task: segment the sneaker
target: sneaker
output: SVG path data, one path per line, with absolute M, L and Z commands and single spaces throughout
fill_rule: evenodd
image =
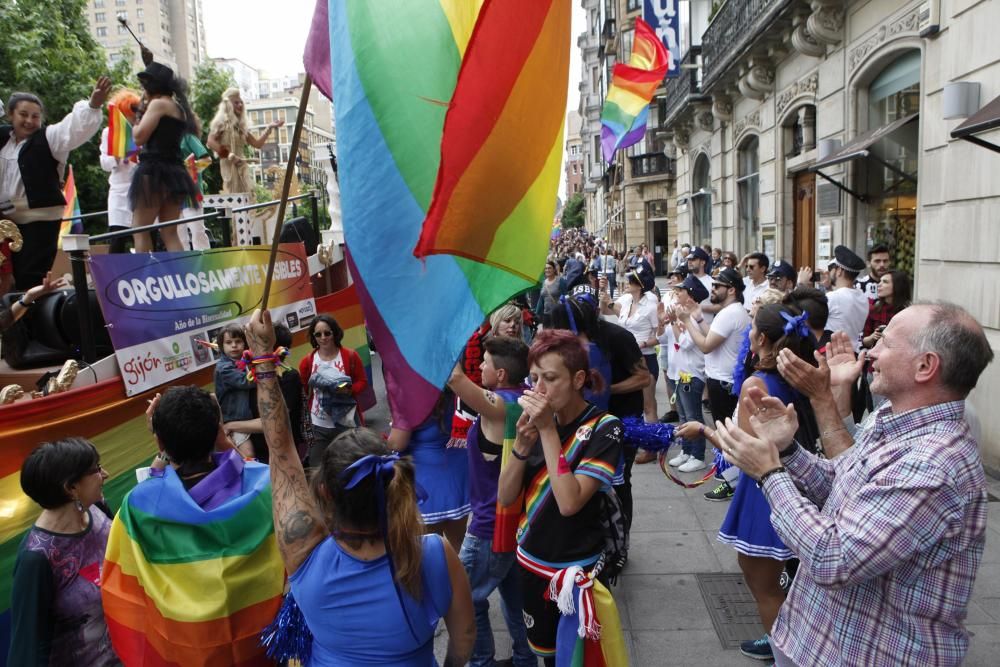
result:
M 773 660 L 773 653 L 769 641 L 769 637 L 766 633 L 762 638 L 755 640 L 741 641 L 740 650 L 743 655 L 758 660 Z
M 679 413 L 675 410 L 671 410 L 660 417 L 660 423 L 671 423 L 679 421 Z
M 704 461 L 693 457 L 690 457 L 688 461 L 679 466 L 678 469 L 681 472 L 692 472 L 704 469 L 708 466 Z
M 730 500 L 734 494 L 734 490 L 727 482 L 723 481 L 711 491 L 704 494 L 706 500 L 719 502 Z
M 687 462 L 691 457 L 691 456 L 683 452 L 668 461 L 668 465 L 672 467 L 676 467 L 681 465 Z
M 713 477 L 716 480 L 721 482 L 726 481 L 724 475 L 720 472 L 716 472 Z

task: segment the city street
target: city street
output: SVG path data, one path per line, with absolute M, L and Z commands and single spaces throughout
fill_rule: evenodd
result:
M 711 488 L 712 482 L 688 491 L 668 480 L 655 463 L 635 467 L 633 477 L 635 508 L 629 563 L 614 590 L 633 666 L 675 665 L 728 666 L 763 664 L 740 655 L 736 641 L 723 642 L 701 589 L 712 584 L 705 575 L 736 575 L 723 578 L 711 577 L 731 587 L 740 580 L 735 550 L 716 541 L 716 533 L 729 505 L 704 501 L 701 494 Z M 1000 651 L 1000 481 L 987 476 L 991 492 L 987 544 L 969 609 L 968 624 L 972 640 L 965 666 L 980 667 L 996 664 L 996 656 Z M 740 586 L 735 594 L 716 600 L 721 616 L 720 628 L 724 635 L 731 633 L 738 639 L 751 639 L 763 633 L 748 591 Z M 389 418 L 381 374 L 381 359 L 375 354 L 372 363 L 379 405 L 365 414 L 370 427 L 387 431 Z M 497 660 L 511 656 L 510 645 L 499 606 L 498 595 L 491 603 L 491 619 L 497 643 Z M 444 660 L 447 643 L 446 630 L 436 638 L 436 652 L 439 662 Z M 656 396 L 661 410 L 666 404 L 666 394 L 661 380 Z M 755 633 L 739 637 L 741 626 Z M 694 481 L 697 474 L 687 475 Z

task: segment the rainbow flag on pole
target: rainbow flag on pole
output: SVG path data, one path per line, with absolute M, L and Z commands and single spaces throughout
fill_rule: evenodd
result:
M 430 413 L 470 333 L 482 323 L 484 316 L 516 294 L 534 286 L 542 269 L 556 200 L 570 40 L 570 0 L 411 0 L 400 3 L 359 0 L 318 0 L 304 59 L 306 68 L 321 90 L 332 88 L 338 133 L 337 147 L 344 231 L 349 263 L 368 325 L 381 355 L 395 424 L 413 429 Z M 423 304 L 415 317 L 414 303 Z
M 78 217 L 81 213 L 78 195 L 72 165 L 68 165 L 68 171 L 63 190 L 63 194 L 66 204 L 62 214 L 62 220 L 59 234 L 60 238 L 67 234 L 76 234 L 83 233 L 83 228 L 82 219 Z
M 650 26 L 640 18 L 636 18 L 632 51 L 628 65 L 621 63 L 614 65 L 612 82 L 601 114 L 602 130 L 602 150 L 605 161 L 611 163 L 617 149 L 627 147 L 639 142 L 646 132 L 650 102 L 657 88 L 662 82 L 669 66 L 669 58 L 667 50 Z
M 144 480 L 129 493 L 113 523 L 109 537 L 101 584 L 105 616 L 115 651 L 126 666 L 143 665 L 190 667 L 271 665 L 259 643 L 260 631 L 271 623 L 281 605 L 285 576 L 273 529 L 269 467 L 253 462 L 244 462 L 234 455 L 235 461 L 222 462 L 214 475 L 225 465 L 244 468 L 233 473 L 238 492 L 216 506 L 212 501 L 198 505 L 169 466 L 163 476 Z
M 121 159 L 133 156 L 139 152 L 134 140 L 132 126 L 115 104 L 109 104 L 108 131 L 106 151 L 107 155 Z

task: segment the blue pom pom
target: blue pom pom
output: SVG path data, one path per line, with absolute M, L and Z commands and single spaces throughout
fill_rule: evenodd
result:
M 261 632 L 261 645 L 267 648 L 267 656 L 280 663 L 284 663 L 290 660 L 297 660 L 303 665 L 308 664 L 311 652 L 313 637 L 297 604 L 290 590 L 273 622 Z
M 645 422 L 642 417 L 628 417 L 621 420 L 624 426 L 624 440 L 630 444 L 651 452 L 665 451 L 674 443 L 674 424 L 652 423 Z
M 721 474 L 722 472 L 731 467 L 730 463 L 726 461 L 721 451 L 715 448 L 714 463 L 717 473 Z

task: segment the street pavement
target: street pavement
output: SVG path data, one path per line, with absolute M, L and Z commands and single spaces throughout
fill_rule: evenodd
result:
M 728 502 L 707 502 L 701 495 L 713 486 L 711 481 L 695 489 L 684 489 L 664 476 L 656 463 L 634 467 L 633 480 L 635 515 L 631 535 L 630 561 L 612 592 L 617 602 L 632 665 L 640 667 L 668 665 L 729 666 L 765 664 L 742 656 L 738 649 L 724 648 L 716 632 L 695 576 L 701 573 L 739 573 L 735 550 L 716 541 L 717 530 L 728 508 Z M 996 665 L 1000 649 L 1000 481 L 987 477 L 991 494 L 986 548 L 969 607 L 967 623 L 972 638 L 966 665 L 973 667 Z M 365 414 L 370 427 L 387 431 L 388 419 L 379 357 L 372 359 L 379 406 Z M 496 660 L 511 657 L 510 642 L 500 610 L 498 595 L 491 600 L 491 620 L 497 647 Z M 443 664 L 447 643 L 447 631 L 442 631 L 435 641 L 435 654 Z M 662 377 L 656 391 L 661 415 L 668 402 Z M 692 482 L 700 478 L 700 473 L 678 474 Z

